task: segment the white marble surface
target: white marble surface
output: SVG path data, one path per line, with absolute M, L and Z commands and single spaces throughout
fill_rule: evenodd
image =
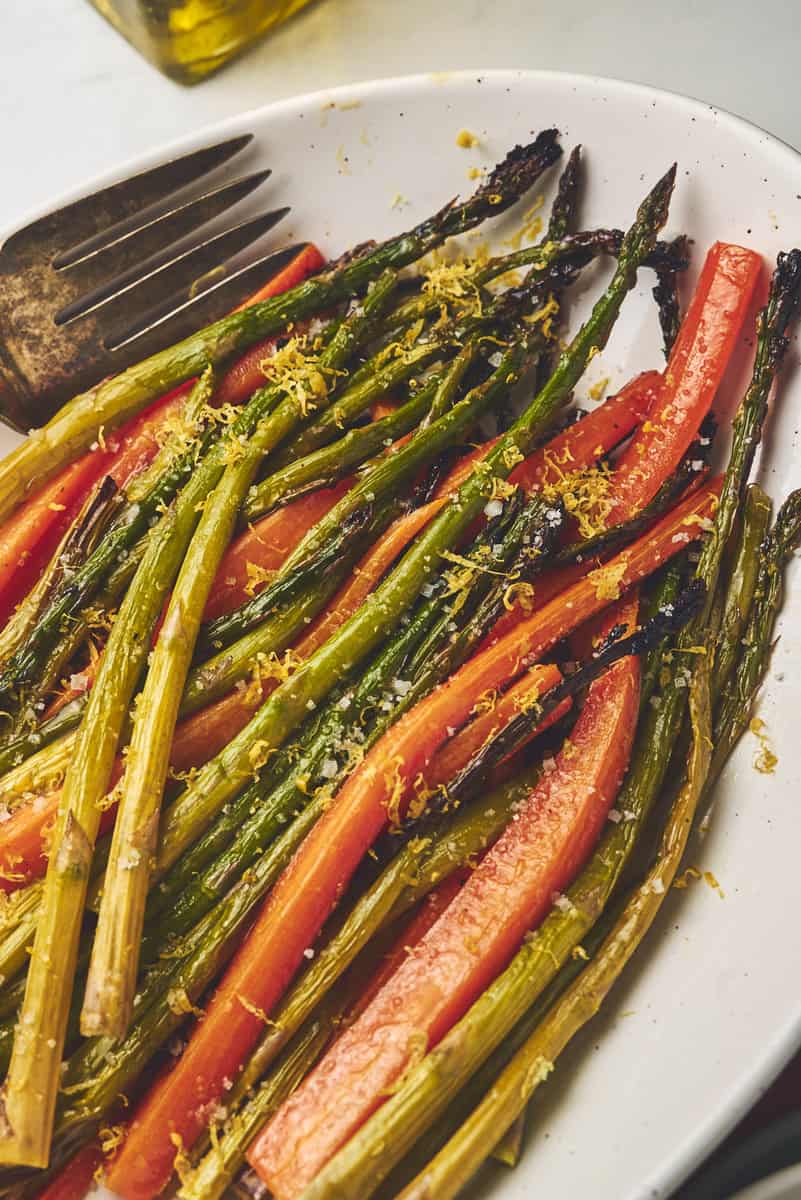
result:
M 82 0 L 2 0 L 0 7 L 0 137 L 3 165 L 0 193 L 0 228 L 6 226 L 97 172 L 220 117 L 290 95 L 365 78 L 469 66 L 544 68 L 617 76 L 684 92 L 737 112 L 797 146 L 801 146 L 801 93 L 797 88 L 797 10 L 792 0 L 669 0 L 659 5 L 645 0 L 441 0 L 318 0 L 289 24 L 211 80 L 189 90 L 162 77 L 142 59 Z M 558 121 L 558 114 L 540 114 L 537 122 Z

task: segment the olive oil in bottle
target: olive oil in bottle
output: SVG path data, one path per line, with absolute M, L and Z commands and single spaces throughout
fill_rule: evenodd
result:
M 289 17 L 311 0 L 92 0 L 96 8 L 142 53 L 169 76 L 183 83 L 195 82 L 217 69 L 271 28 Z

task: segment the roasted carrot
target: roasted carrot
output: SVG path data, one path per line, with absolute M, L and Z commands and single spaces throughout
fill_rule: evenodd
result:
M 481 698 L 479 703 L 480 711 L 469 723 L 448 739 L 434 756 L 424 774 L 424 781 L 426 789 L 434 789 L 447 783 L 485 744 L 496 733 L 523 710 L 535 704 L 542 694 L 542 683 L 537 671 L 524 675 L 499 697 L 492 692 Z M 531 738 L 538 735 L 561 718 L 569 710 L 571 702 L 567 698 L 539 726 L 531 728 Z
M 359 993 L 357 999 L 348 1012 L 347 1019 L 351 1023 L 368 1007 L 372 1000 L 395 973 L 409 955 L 420 942 L 457 894 L 470 873 L 470 867 L 462 867 L 452 873 L 422 900 L 417 908 L 399 922 L 400 926 L 373 973 L 369 975 Z
M 96 1174 L 105 1161 L 100 1145 L 93 1141 L 82 1148 L 63 1166 L 56 1176 L 38 1196 L 38 1200 L 84 1200 L 90 1190 Z
M 626 437 L 639 428 L 652 413 L 661 389 L 661 376 L 656 371 L 646 371 L 636 376 L 617 392 L 566 429 L 516 467 L 510 478 L 529 491 L 556 481 L 558 477 L 556 467 L 566 472 L 588 466 L 616 447 Z
M 217 391 L 217 402 L 221 404 L 241 404 L 258 388 L 264 384 L 265 378 L 261 364 L 273 353 L 277 339 L 272 335 L 249 348 L 228 370 L 221 378 Z M 307 245 L 302 248 L 294 259 L 262 288 L 249 298 L 235 311 L 263 301 L 290 289 L 321 268 L 325 261 L 315 246 Z
M 251 1147 L 247 1157 L 276 1200 L 294 1200 L 326 1162 L 380 1104 L 409 1065 L 434 1046 L 513 956 L 527 931 L 539 924 L 551 905 L 553 896 L 569 884 L 590 852 L 610 811 L 628 762 L 639 699 L 639 661 L 624 658 L 593 684 L 581 714 L 552 771 L 544 775 L 504 832 L 416 948 L 279 1111 Z M 636 600 L 616 604 L 613 619 L 636 624 Z
M 712 403 L 741 332 L 762 267 L 759 254 L 737 245 L 716 242 L 708 252 L 696 289 L 669 358 L 657 404 L 628 445 L 616 467 L 614 485 L 614 506 L 609 516 L 610 522 L 622 521 L 646 505 L 678 465 L 696 435 Z
M 534 452 L 514 469 L 509 480 L 530 491 L 558 478 L 554 463 L 573 470 L 589 465 L 614 448 L 642 422 L 655 402 L 662 379 L 657 372 L 649 371 L 636 376 L 617 393 L 550 440 L 545 446 Z M 459 460 L 437 490 L 436 497 L 448 495 L 461 484 L 476 464 L 488 455 L 498 440 L 494 438 L 477 446 Z
M 301 247 L 295 257 L 280 271 L 273 276 L 265 285 L 250 296 L 233 311 L 237 311 L 261 302 L 279 293 L 287 291 L 321 269 L 325 264 L 325 260 L 316 246 L 310 243 Z
M 269 514 L 243 532 L 230 546 L 221 561 L 204 613 L 204 620 L 210 620 L 233 610 L 264 586 L 266 581 L 259 581 L 258 571 L 269 571 L 278 569 L 309 529 L 321 519 L 352 485 L 352 480 L 345 479 L 330 488 L 320 489 L 297 499 Z

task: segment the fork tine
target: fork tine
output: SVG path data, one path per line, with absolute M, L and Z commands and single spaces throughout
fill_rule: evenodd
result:
M 176 191 L 223 164 L 252 141 L 253 134 L 245 134 L 180 157 L 103 189 L 42 217 L 12 235 L 4 244 L 4 250 L 24 258 L 32 252 L 38 260 L 50 257 L 88 239 L 100 229 L 106 229 L 139 213 L 144 209 L 166 199 Z
M 60 271 L 78 267 L 82 286 L 86 287 L 103 279 L 111 280 L 119 273 L 137 264 L 143 264 L 159 253 L 164 251 L 248 195 L 271 175 L 271 169 L 253 173 L 211 190 L 144 223 L 137 223 L 132 229 L 118 232 L 119 226 L 88 239 L 71 250 L 55 256 L 52 266 Z
M 141 267 L 134 267 L 62 308 L 54 318 L 56 325 L 65 325 L 106 305 L 111 311 L 101 315 L 113 326 L 116 316 L 114 307 L 123 304 L 126 312 L 147 310 L 164 296 L 194 285 L 211 271 L 218 268 L 276 225 L 290 210 L 287 206 L 258 216 L 211 237 L 197 245 L 158 262 L 143 273 Z
M 188 290 L 176 293 L 131 323 L 112 332 L 104 340 L 105 348 L 114 354 L 121 353 L 126 361 L 146 357 L 155 348 L 179 340 L 193 331 L 217 320 L 251 295 L 266 279 L 277 273 L 305 248 L 308 243 L 299 243 L 265 256 L 253 263 L 245 266 L 196 295 L 192 295 Z

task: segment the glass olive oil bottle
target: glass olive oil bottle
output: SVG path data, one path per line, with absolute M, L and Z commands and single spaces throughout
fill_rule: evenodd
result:
M 141 52 L 167 74 L 183 83 L 195 82 L 217 69 L 271 28 L 289 17 L 311 0 L 92 0 L 96 8 Z

